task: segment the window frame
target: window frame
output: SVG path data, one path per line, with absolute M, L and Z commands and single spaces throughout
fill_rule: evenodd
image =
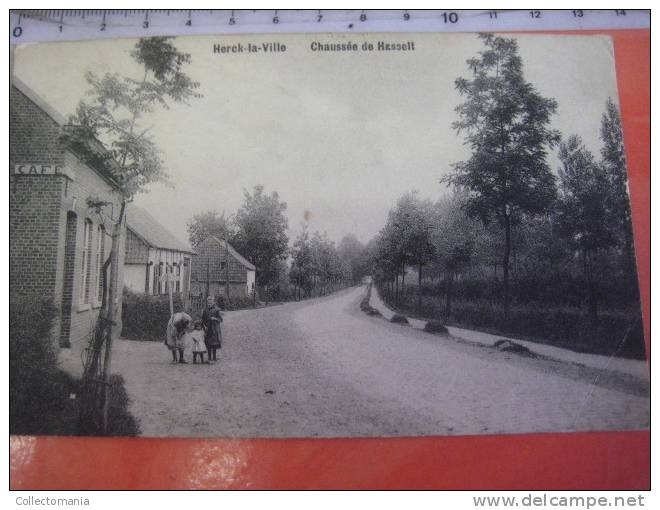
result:
M 161 278 L 164 273 L 163 270 L 164 266 L 165 268 L 165 263 L 161 261 L 158 263 L 157 280 L 157 290 L 156 295 L 162 295 L 163 293 L 163 282 L 161 282 Z
M 90 284 L 91 269 L 90 260 L 89 260 L 92 247 L 92 239 L 93 223 L 90 219 L 85 218 L 83 226 L 83 232 L 80 274 L 80 285 L 78 295 L 78 304 L 83 307 L 89 306 L 90 302 L 90 294 L 89 290 Z
M 103 225 L 99 224 L 96 229 L 97 235 L 96 252 L 95 256 L 96 264 L 95 287 L 95 302 L 96 306 L 101 306 L 103 298 L 102 292 L 103 286 L 103 280 L 104 276 L 103 271 L 103 265 L 105 262 L 105 247 L 106 243 L 105 241 L 106 231 Z

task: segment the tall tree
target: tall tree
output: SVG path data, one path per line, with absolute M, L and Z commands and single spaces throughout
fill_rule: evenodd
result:
M 596 320 L 598 303 L 596 288 L 595 258 L 599 250 L 612 246 L 616 241 L 608 212 L 608 197 L 610 192 L 608 178 L 602 167 L 596 163 L 593 156 L 584 146 L 579 136 L 573 135 L 560 145 L 559 158 L 562 164 L 559 170 L 560 190 L 557 208 L 557 217 L 561 230 L 577 250 L 581 251 L 583 271 L 587 286 L 587 298 L 590 317 Z
M 453 284 L 455 279 L 468 265 L 472 258 L 476 236 L 474 221 L 467 217 L 462 207 L 464 198 L 460 193 L 454 193 L 453 195 L 442 200 L 436 204 L 436 228 L 433 233 L 432 240 L 440 267 L 444 273 L 445 285 L 445 315 L 447 319 L 451 315 Z
M 432 261 L 435 254 L 435 247 L 432 242 L 432 234 L 434 230 L 434 211 L 430 200 L 421 200 L 415 191 L 403 195 L 397 203 L 396 212 L 398 230 L 406 262 L 417 267 L 418 277 L 417 302 L 418 309 L 421 313 L 423 269 L 425 265 Z M 405 275 L 405 264 L 403 270 Z
M 401 209 L 398 205 L 389 211 L 387 221 L 384 227 L 380 230 L 379 265 L 383 270 L 388 280 L 392 280 L 394 284 L 393 293 L 394 301 L 398 303 L 399 297 L 399 275 L 403 275 L 401 284 L 402 290 L 405 284 L 405 269 L 408 262 L 408 254 L 406 250 L 406 246 L 404 234 L 409 228 L 409 218 Z
M 348 234 L 341 239 L 338 245 L 337 250 L 339 257 L 348 264 L 350 271 L 350 278 L 353 283 L 358 283 L 364 275 L 364 261 L 363 259 L 364 247 L 354 234 Z
M 105 168 L 119 187 L 122 196 L 118 217 L 110 217 L 112 245 L 108 262 L 111 275 L 103 280 L 107 287 L 91 347 L 91 361 L 86 368 L 87 379 L 92 379 L 100 364 L 101 349 L 105 346 L 102 374 L 106 387 L 103 412 L 103 427 L 107 427 L 108 393 L 112 354 L 113 325 L 117 323 L 117 311 L 120 307 L 121 293 L 117 286 L 119 266 L 119 250 L 124 234 L 124 216 L 126 204 L 152 182 L 166 179 L 166 175 L 159 149 L 149 135 L 149 128 L 143 124 L 144 118 L 158 107 L 167 108 L 170 102 L 185 103 L 199 95 L 196 91 L 200 85 L 187 76 L 183 68 L 192 61 L 190 55 L 177 50 L 169 37 L 141 38 L 129 55 L 143 69 L 140 77 L 123 77 L 116 73 L 106 73 L 102 77 L 88 71 L 86 78 L 89 85 L 88 98 L 80 102 L 64 136 L 88 162 Z M 89 205 L 102 213 L 107 204 L 98 201 Z M 112 150 L 98 151 L 99 141 Z
M 393 239 L 391 231 L 390 213 L 388 216 L 388 221 L 374 239 L 369 243 L 368 247 L 372 262 L 372 275 L 376 281 L 384 283 L 388 285 L 389 292 L 396 298 L 394 291 L 393 284 L 395 277 L 398 281 L 398 273 L 399 267 L 396 254 L 392 243 Z
M 311 238 L 310 246 L 311 244 L 313 275 L 313 283 L 314 287 L 321 295 L 325 295 L 325 287 L 329 271 L 329 265 L 330 251 L 329 242 L 325 233 L 314 232 Z
M 612 214 L 611 220 L 617 227 L 618 244 L 622 248 L 625 255 L 627 271 L 631 280 L 636 281 L 636 269 L 634 257 L 632 221 L 628 189 L 628 179 L 621 121 L 618 109 L 609 97 L 606 103 L 606 110 L 602 117 L 601 122 L 600 136 L 603 143 L 601 150 L 601 157 L 602 165 L 610 182 L 611 190 L 609 197 L 610 210 Z
M 532 214 L 543 212 L 555 196 L 555 179 L 546 162 L 547 150 L 559 141 L 559 133 L 549 128 L 550 117 L 557 110 L 556 100 L 543 98 L 524 78 L 522 60 L 518 53 L 518 46 L 515 39 L 495 36 L 491 34 L 482 34 L 478 36 L 484 43 L 485 49 L 467 63 L 472 74 L 471 79 L 459 78 L 455 81 L 456 90 L 467 100 L 456 108 L 458 120 L 452 124 L 457 133 L 465 133 L 465 144 L 470 147 L 472 154 L 468 160 L 453 165 L 454 172 L 440 181 L 468 190 L 467 212 L 487 223 L 494 219 L 500 224 L 504 235 L 504 250 L 502 255 L 504 307 L 507 318 L 510 304 L 509 289 L 509 276 L 512 229 L 521 212 Z
M 291 264 L 289 274 L 290 280 L 295 286 L 299 294 L 302 292 L 305 296 L 309 296 L 312 288 L 312 268 L 313 262 L 311 244 L 307 224 L 303 223 L 300 232 L 294 241 L 291 251 Z
M 193 248 L 210 236 L 214 236 L 220 239 L 226 239 L 230 242 L 233 242 L 233 232 L 230 220 L 226 218 L 224 212 L 221 214 L 214 210 L 210 210 L 194 215 L 187 225 L 190 242 Z
M 263 185 L 254 186 L 253 193 L 244 189 L 244 203 L 234 216 L 234 223 L 236 230 L 234 241 L 238 250 L 244 255 L 257 267 L 257 282 L 259 286 L 267 286 L 278 280 L 278 269 L 281 261 L 286 259 L 288 252 L 288 238 L 287 234 L 288 222 L 285 213 L 288 204 L 281 201 L 277 192 L 265 193 Z

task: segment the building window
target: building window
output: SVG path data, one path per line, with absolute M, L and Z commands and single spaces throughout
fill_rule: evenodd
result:
M 181 274 L 181 269 L 180 264 L 175 264 L 175 268 L 174 272 L 176 277 L 175 290 L 175 292 L 179 293 L 181 288 L 180 282 Z
M 152 274 L 153 272 L 152 283 L 152 294 L 156 295 L 157 291 L 158 270 L 158 267 L 154 262 Z
M 92 236 L 92 222 L 86 218 L 84 225 L 83 240 L 81 267 L 80 290 L 79 299 L 81 304 L 89 304 L 89 286 L 90 264 L 89 258 L 91 250 Z
M 103 289 L 104 277 L 103 266 L 105 259 L 105 229 L 101 224 L 97 228 L 96 264 L 96 300 L 98 304 L 101 304 L 103 299 Z
M 145 294 L 148 294 L 150 290 L 150 280 L 151 264 L 147 264 L 146 266 L 145 277 Z
M 164 266 L 163 262 L 160 262 L 157 267 L 156 275 L 157 282 L 154 287 L 155 291 L 154 293 L 157 294 L 161 294 L 162 292 L 162 286 L 161 277 L 163 273 L 164 267 Z
M 190 284 L 191 266 L 189 258 L 184 258 L 183 267 L 182 271 L 183 275 L 182 288 L 184 293 L 188 293 L 190 290 Z

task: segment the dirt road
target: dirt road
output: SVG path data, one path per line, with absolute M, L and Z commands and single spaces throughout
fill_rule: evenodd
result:
M 225 342 L 216 365 L 171 365 L 169 353 L 161 343 L 118 341 L 114 366 L 124 377 L 132 402 L 130 411 L 138 418 L 144 436 L 304 437 L 387 436 L 510 433 L 556 431 L 640 429 L 649 427 L 650 413 L 649 390 L 643 363 L 638 376 L 599 371 L 576 364 L 523 357 L 448 337 L 435 336 L 361 313 L 358 306 L 364 287 L 349 289 L 329 297 L 259 309 L 226 313 L 223 331 Z

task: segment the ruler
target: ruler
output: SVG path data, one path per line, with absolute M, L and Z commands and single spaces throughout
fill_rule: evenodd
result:
M 581 30 L 616 29 L 650 29 L 650 10 L 584 10 L 569 10 L 298 10 L 10 10 L 10 44 L 34 42 L 174 35 L 252 33 L 339 32 L 448 32 Z

